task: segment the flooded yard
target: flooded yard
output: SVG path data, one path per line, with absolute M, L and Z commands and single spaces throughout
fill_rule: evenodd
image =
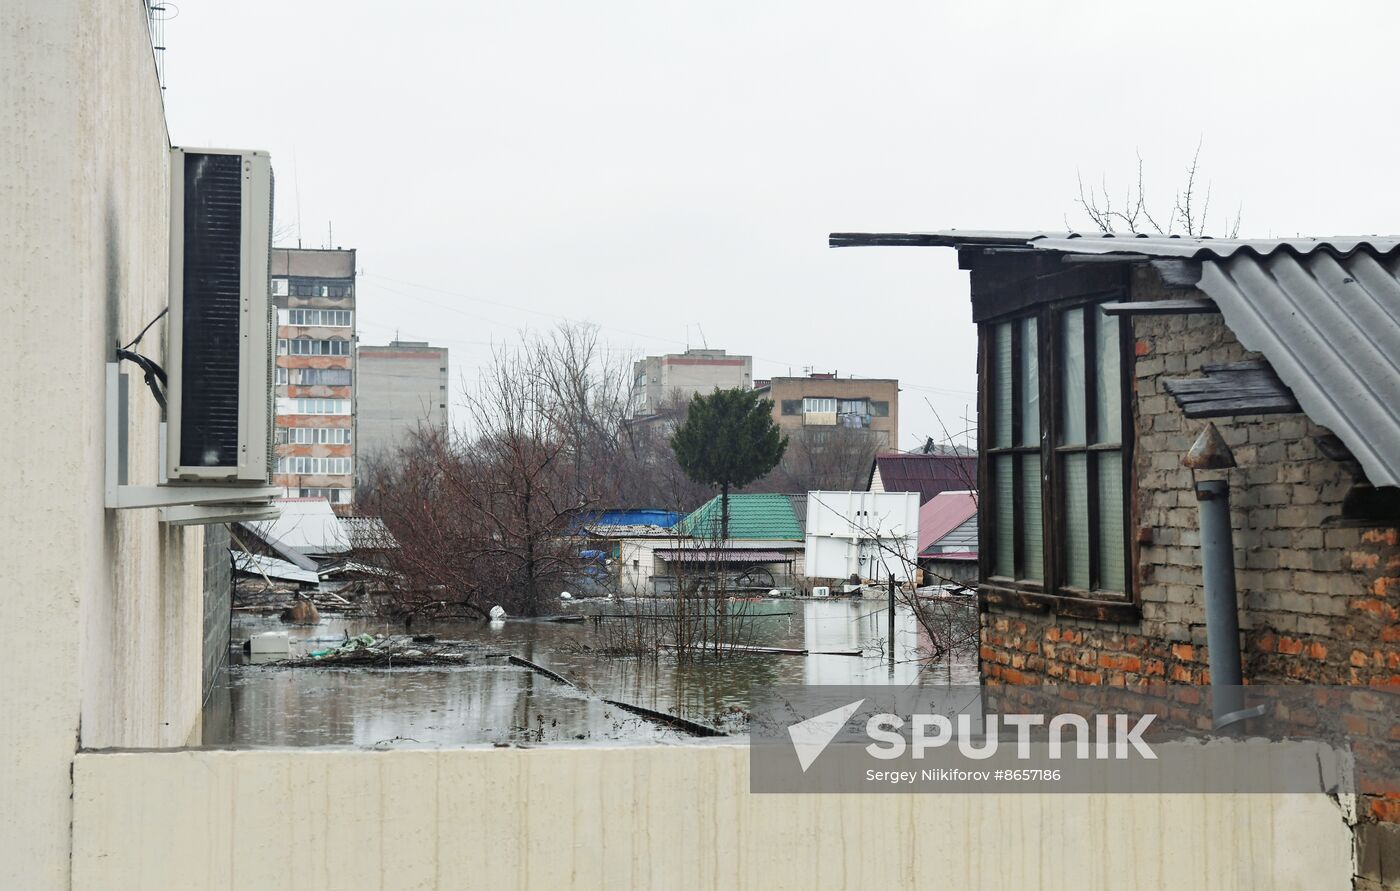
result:
M 326 617 L 316 626 L 287 626 L 275 616 L 235 615 L 230 670 L 205 709 L 205 744 L 244 746 L 398 746 L 577 741 L 679 741 L 692 737 L 604 702 L 607 698 L 679 716 L 735 734 L 744 733 L 744 716 L 756 690 L 775 685 L 850 684 L 943 685 L 977 683 L 975 657 L 970 653 L 930 663 L 928 640 L 908 607 L 896 607 L 895 662 L 891 666 L 884 646 L 889 616 L 882 601 L 773 599 L 746 604 L 749 644 L 816 651 L 862 651 L 862 655 L 733 654 L 721 659 L 681 663 L 673 657 L 602 656 L 594 651 L 611 640 L 607 626 L 625 605 L 600 601 L 564 602 L 560 614 L 589 616 L 583 623 L 509 621 L 438 624 L 412 631 L 476 645 L 483 657 L 464 665 L 381 668 L 320 666 L 290 667 L 247 664 L 240 645 L 253 633 L 287 630 L 295 657 L 334 646 L 348 635 L 401 632 L 380 619 Z M 497 656 L 508 653 L 534 662 L 577 683 L 577 689 Z

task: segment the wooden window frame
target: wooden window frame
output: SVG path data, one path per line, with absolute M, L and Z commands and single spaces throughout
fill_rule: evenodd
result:
M 979 321 L 979 415 L 989 431 L 995 418 L 995 326 L 1012 322 L 1012 446 L 993 447 L 993 435 L 979 435 L 979 591 L 987 602 L 1069 616 L 1110 621 L 1134 621 L 1140 618 L 1139 592 L 1136 583 L 1136 551 L 1131 540 L 1134 512 L 1135 474 L 1133 468 L 1134 435 L 1132 401 L 1135 354 L 1131 321 L 1119 323 L 1120 422 L 1123 430 L 1117 443 L 1090 443 L 1096 423 L 1095 372 L 1096 329 L 1094 307 L 1124 296 L 1118 289 L 1048 302 Z M 1124 575 L 1124 590 L 1080 589 L 1066 585 L 1064 454 L 1121 453 Z M 1065 312 L 1084 307 L 1084 352 L 1085 445 L 1059 446 L 1065 390 L 1061 377 L 1061 329 Z M 1041 464 L 1042 580 L 1024 579 L 1021 455 L 1039 453 Z M 996 514 L 998 509 L 992 465 L 996 456 L 1013 454 L 1013 553 L 1017 579 L 993 575 L 997 541 Z M 1021 441 L 1022 319 L 1036 318 L 1040 423 L 1040 447 L 1014 445 Z M 1089 532 L 1091 585 L 1097 578 L 1101 563 L 1098 548 L 1097 456 L 1086 459 L 1086 475 L 1091 484 L 1087 520 Z

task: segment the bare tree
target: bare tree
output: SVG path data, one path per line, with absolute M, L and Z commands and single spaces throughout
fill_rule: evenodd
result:
M 1106 181 L 1098 188 L 1086 187 L 1082 175 L 1078 175 L 1078 195 L 1075 202 L 1102 233 L 1113 234 L 1123 232 L 1134 235 L 1144 234 L 1171 235 L 1179 231 L 1189 237 L 1207 237 L 1212 189 L 1209 179 L 1202 185 L 1200 159 L 1203 141 L 1200 140 L 1184 172 L 1185 182 L 1174 194 L 1170 214 L 1154 214 L 1148 202 L 1143 160 L 1140 151 L 1137 156 L 1137 182 L 1125 190 L 1121 201 L 1116 203 Z M 1233 220 L 1226 219 L 1222 235 L 1229 238 L 1238 238 L 1242 212 L 1240 204 Z M 1066 228 L 1074 229 L 1066 216 Z
M 860 428 L 836 427 L 831 429 L 805 428 L 789 434 L 789 448 L 778 468 L 761 484 L 764 489 L 787 492 L 863 490 L 867 484 L 871 466 L 877 454 L 886 447 L 883 434 Z

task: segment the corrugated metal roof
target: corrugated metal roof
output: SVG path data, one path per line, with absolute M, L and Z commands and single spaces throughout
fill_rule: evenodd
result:
M 942 492 L 921 506 L 919 513 L 918 553 L 922 553 L 976 514 L 977 504 L 975 492 L 968 490 Z
M 1306 254 L 1321 251 L 1344 256 L 1363 249 L 1385 254 L 1400 248 L 1400 236 L 1344 236 L 1265 239 L 1238 239 L 1176 236 L 1088 233 L 1067 231 L 969 230 L 954 229 L 920 233 L 833 233 L 828 241 L 833 247 L 856 246 L 1027 246 L 1037 249 L 1090 254 L 1128 253 L 1154 257 L 1209 259 L 1230 257 L 1240 252 L 1266 257 L 1279 252 Z
M 941 492 L 966 489 L 977 482 L 976 457 L 939 454 L 917 454 L 891 453 L 876 456 L 873 471 L 879 473 L 884 490 L 888 492 L 919 492 L 921 504 L 925 504 Z
M 805 529 L 806 525 L 808 502 L 808 496 L 805 494 L 788 495 L 793 510 L 794 516 L 799 526 Z
M 236 551 L 231 551 L 235 559 L 235 565 L 238 571 L 249 575 L 260 576 L 287 581 L 291 581 L 314 584 L 318 583 L 319 577 L 316 572 L 303 569 L 287 561 L 258 554 Z
M 1365 249 L 1341 258 L 1322 251 L 1302 256 L 1280 253 L 1264 257 L 1242 255 L 1203 264 L 1199 288 L 1215 301 L 1228 325 L 1244 347 L 1263 353 L 1308 416 L 1337 435 L 1358 459 L 1370 482 L 1378 487 L 1400 485 L 1400 280 L 1400 257 L 1379 257 Z
M 731 494 L 729 498 L 729 538 L 734 539 L 804 540 L 803 526 L 797 520 L 790 496 L 781 494 Z M 720 497 L 716 496 L 683 520 L 677 527 L 683 535 L 716 538 L 720 535 L 721 513 Z
M 1038 232 L 945 231 L 929 233 L 883 234 L 835 233 L 831 245 L 1027 246 L 1035 249 L 1084 254 L 1130 253 L 1155 258 L 1199 259 L 1203 271 L 1197 287 L 1214 301 L 1243 346 L 1262 353 L 1311 419 L 1333 431 L 1358 459 L 1369 481 L 1376 486 L 1400 485 L 1400 257 L 1400 236 L 1349 236 L 1273 239 L 1223 239 Z
M 339 518 L 334 514 L 329 503 L 323 499 L 282 498 L 274 501 L 283 510 L 276 520 L 248 523 L 265 539 L 270 536 L 303 554 L 335 554 L 350 551 L 350 544 Z

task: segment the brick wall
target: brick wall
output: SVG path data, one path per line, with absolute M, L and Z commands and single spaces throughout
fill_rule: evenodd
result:
M 1400 529 L 1341 524 L 1342 502 L 1353 481 L 1349 467 L 1320 453 L 1316 439 L 1329 433 L 1300 414 L 1227 417 L 1215 422 L 1239 464 L 1229 474 L 1245 678 L 1248 683 L 1400 684 Z M 982 616 L 981 662 L 984 677 L 991 684 L 1058 683 L 1133 686 L 1162 681 L 1201 685 L 1209 683 L 1197 505 L 1190 472 L 1179 461 L 1206 423 L 1185 417 L 1161 384 L 1163 378 L 1198 375 L 1202 365 L 1259 357 L 1242 347 L 1219 315 L 1134 317 L 1135 355 L 1136 499 L 1133 522 L 1141 622 L 1111 623 L 1072 619 L 989 604 Z M 1372 819 L 1400 823 L 1400 790 L 1363 782 L 1365 809 Z M 1160 288 L 1153 272 L 1145 268 L 1135 275 L 1134 296 L 1139 300 L 1183 296 Z M 1400 838 L 1387 837 L 1396 854 L 1392 869 L 1400 865 Z
M 1215 420 L 1240 466 L 1229 473 L 1246 677 L 1252 683 L 1400 683 L 1400 530 L 1339 524 L 1343 500 L 1353 480 L 1348 465 L 1323 456 L 1316 440 L 1329 432 L 1300 414 L 1240 416 Z M 1161 677 L 1183 683 L 1209 683 L 1197 509 L 1190 472 L 1179 462 L 1206 422 L 1186 418 L 1161 385 L 1162 378 L 1198 375 L 1202 365 L 1260 357 L 1244 349 L 1218 315 L 1134 316 L 1136 347 L 1134 386 L 1136 505 L 1133 521 L 1142 622 L 1121 624 L 1069 619 L 993 606 L 983 616 L 982 660 L 985 676 L 994 681 L 1128 684 Z M 1141 299 L 1181 295 L 1160 289 L 1151 270 L 1143 269 L 1135 277 L 1134 296 Z
M 202 683 L 203 699 L 207 700 L 220 670 L 229 658 L 232 585 L 232 569 L 229 556 L 230 536 L 227 525 L 218 524 L 204 526 L 203 597 L 203 626 Z

